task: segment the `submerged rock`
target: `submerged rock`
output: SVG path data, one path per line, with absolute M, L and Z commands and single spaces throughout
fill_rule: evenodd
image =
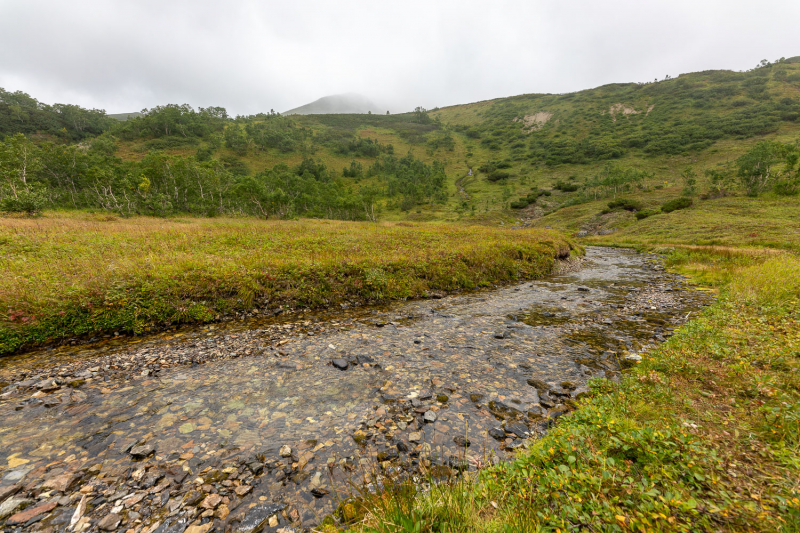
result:
M 502 429 L 504 428 L 496 427 L 489 430 L 488 433 L 490 436 L 497 440 L 501 440 L 505 439 L 505 431 Z
M 285 508 L 287 506 L 282 503 L 264 502 L 256 505 L 247 511 L 245 515 L 233 530 L 238 533 L 255 533 L 262 530 L 268 524 L 270 519 Z
M 133 457 L 138 459 L 142 459 L 147 457 L 155 452 L 155 447 L 151 444 L 145 444 L 141 445 L 132 447 L 129 453 Z
M 336 368 L 340 370 L 345 370 L 349 367 L 349 363 L 344 359 L 338 358 L 337 359 L 333 359 L 331 363 Z

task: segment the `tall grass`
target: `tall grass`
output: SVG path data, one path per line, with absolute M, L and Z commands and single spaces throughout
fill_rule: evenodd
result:
M 124 219 L 75 213 L 53 214 L 41 219 L 0 219 L 0 355 L 30 344 L 105 331 L 137 333 L 169 323 L 215 320 L 228 313 L 260 307 L 274 309 L 280 306 L 325 307 L 342 301 L 363 302 L 423 296 L 430 291 L 451 291 L 540 276 L 548 272 L 558 256 L 569 255 L 572 244 L 554 232 L 539 230 L 518 231 L 437 224 L 378 224 L 331 221 L 269 221 L 250 219 Z

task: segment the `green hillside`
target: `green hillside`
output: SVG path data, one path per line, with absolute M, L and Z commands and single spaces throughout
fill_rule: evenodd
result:
M 618 229 L 611 220 L 595 218 L 610 198 L 633 195 L 651 210 L 687 191 L 696 201 L 747 193 L 737 160 L 764 139 L 781 143 L 770 148 L 773 172 L 756 194 L 774 195 L 776 190 L 790 199 L 797 188 L 788 167 L 800 127 L 800 57 L 763 63 L 749 72 L 707 71 L 645 84 L 615 84 L 564 95 L 534 94 L 396 115 L 330 115 L 282 116 L 273 112 L 232 118 L 220 107 L 194 109 L 187 105 L 162 105 L 120 123 L 99 111 L 45 105 L 22 93 L 0 92 L 0 132 L 8 136 L 2 146 L 6 183 L 0 193 L 4 210 L 33 212 L 48 208 L 99 209 L 126 215 L 249 215 L 274 218 L 404 219 L 554 225 L 576 232 L 594 233 Z M 65 108 L 85 121 L 67 119 Z M 23 164 L 20 154 L 25 152 L 30 164 Z M 624 212 L 633 221 L 635 208 Z

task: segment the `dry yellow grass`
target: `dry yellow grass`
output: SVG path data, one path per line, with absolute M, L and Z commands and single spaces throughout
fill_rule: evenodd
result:
M 161 323 L 215 319 L 225 313 L 261 305 L 323 306 L 345 299 L 364 301 L 420 296 L 429 290 L 452 290 L 538 276 L 548 272 L 557 256 L 570 252 L 571 244 L 557 233 L 544 230 L 519 231 L 440 224 L 384 223 L 380 224 L 336 221 L 283 221 L 248 219 L 162 219 L 141 217 L 128 219 L 79 213 L 54 213 L 39 219 L 0 218 L 0 269 L 5 274 L 0 280 L 0 352 L 13 350 L 26 343 L 110 329 L 136 332 Z

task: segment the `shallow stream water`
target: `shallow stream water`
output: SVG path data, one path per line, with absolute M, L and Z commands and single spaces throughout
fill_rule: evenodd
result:
M 531 282 L 437 299 L 403 302 L 384 307 L 257 319 L 167 333 L 145 339 L 106 341 L 93 345 L 23 354 L 0 361 L 0 382 L 7 383 L 0 400 L 0 488 L 19 485 L 15 498 L 29 498 L 28 508 L 55 502 L 56 506 L 15 527 L 58 531 L 70 520 L 83 494 L 87 495 L 86 517 L 75 530 L 96 530 L 100 520 L 113 512 L 122 531 L 182 531 L 188 524 L 214 522 L 220 530 L 249 531 L 263 523 L 266 531 L 289 527 L 309 527 L 334 510 L 346 481 L 368 468 L 410 470 L 437 464 L 451 471 L 508 458 L 568 412 L 590 378 L 618 379 L 623 359 L 661 341 L 711 298 L 676 276 L 664 272 L 657 257 L 616 249 L 589 248 L 582 270 Z M 72 480 L 66 487 L 53 479 Z

